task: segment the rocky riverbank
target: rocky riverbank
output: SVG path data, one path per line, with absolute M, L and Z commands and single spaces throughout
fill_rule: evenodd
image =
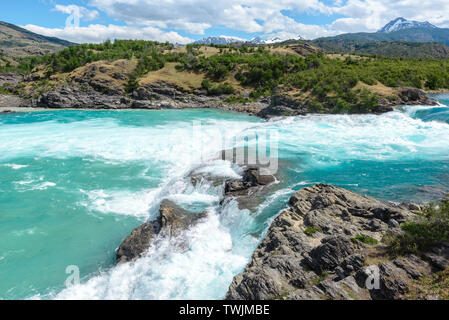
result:
M 301 300 L 342 299 L 346 300 L 393 299 L 407 299 L 420 278 L 431 276 L 433 272 L 441 271 L 449 266 L 449 244 L 443 243 L 420 255 L 411 255 L 395 258 L 389 257 L 384 241 L 385 237 L 401 233 L 401 224 L 412 219 L 419 213 L 420 207 L 416 205 L 386 205 L 372 198 L 359 195 L 347 190 L 328 185 L 320 184 L 300 190 L 291 197 L 288 208 L 275 219 L 269 229 L 266 237 L 258 247 L 244 272 L 235 277 L 225 299 L 238 300 L 260 300 L 278 299 Z M 438 295 L 429 294 L 420 298 L 429 299 L 440 299 Z
M 418 298 L 423 299 L 441 299 L 437 293 L 425 291 L 419 295 L 412 296 L 413 292 L 420 292 L 420 279 L 430 279 L 438 272 L 445 270 L 449 267 L 449 243 L 441 243 L 420 254 L 391 257 L 385 239 L 403 233 L 401 225 L 416 218 L 422 208 L 415 204 L 385 204 L 373 198 L 357 194 L 347 190 L 329 185 L 320 184 L 299 190 L 290 198 L 288 208 L 275 218 L 269 229 L 265 238 L 254 252 L 252 259 L 243 272 L 234 278 L 225 298 L 231 300 L 267 300 L 278 299 L 301 300 L 343 299 L 347 300 L 398 299 Z M 145 254 L 153 243 L 160 237 L 177 237 L 207 216 L 207 212 L 197 214 L 189 212 L 168 201 L 163 201 L 160 207 L 160 215 L 155 221 L 146 223 L 134 230 L 120 246 L 117 253 L 117 263 L 129 262 Z M 230 199 L 236 199 L 244 205 L 249 203 L 276 180 L 275 176 L 263 176 L 255 166 L 244 169 L 241 179 L 227 180 L 212 178 L 206 175 L 190 175 L 192 185 L 203 179 L 210 179 L 216 185 L 223 184 L 223 198 L 219 205 L 224 206 Z M 188 243 L 178 241 L 179 245 L 188 247 Z
M 197 108 L 211 108 L 241 112 L 265 118 L 280 116 L 290 116 L 305 115 L 310 113 L 308 107 L 285 96 L 274 96 L 253 102 L 241 103 L 227 103 L 227 95 L 215 97 L 207 96 L 202 92 L 188 93 L 162 82 L 140 88 L 129 95 L 106 95 L 92 89 L 84 91 L 77 87 L 67 87 L 42 94 L 32 105 L 36 107 L 61 108 L 82 108 L 105 109 L 174 109 Z M 412 88 L 399 88 L 397 96 L 386 98 L 379 98 L 379 106 L 370 112 L 379 114 L 392 111 L 395 106 L 404 105 L 437 105 L 436 101 L 428 97 L 423 90 Z
M 126 94 L 123 88 L 97 79 L 89 73 L 83 74 L 76 78 L 69 84 L 58 84 L 54 88 L 45 90 L 37 95 L 33 92 L 34 98 L 28 98 L 22 94 L 16 95 L 0 95 L 0 107 L 23 107 L 61 109 L 147 109 L 151 110 L 170 109 L 203 108 L 211 108 L 241 112 L 265 118 L 280 116 L 293 116 L 319 112 L 324 113 L 332 112 L 329 106 L 320 111 L 311 110 L 309 105 L 304 104 L 290 96 L 277 93 L 268 98 L 262 98 L 256 101 L 236 102 L 228 99 L 231 95 L 209 96 L 206 91 L 201 89 L 193 90 L 187 90 L 172 84 L 162 81 L 158 81 L 142 86 L 130 94 Z M 391 111 L 395 106 L 404 105 L 437 105 L 436 101 L 428 97 L 423 90 L 412 88 L 398 88 L 392 96 L 379 96 L 377 107 L 366 112 L 378 114 Z M 0 75 L 0 86 L 6 85 L 10 92 L 20 92 L 21 87 L 33 86 L 33 78 L 10 74 Z M 121 79 L 126 76 L 120 74 L 113 75 Z

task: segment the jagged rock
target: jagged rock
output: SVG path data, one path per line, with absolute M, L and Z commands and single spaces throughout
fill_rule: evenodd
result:
M 315 286 L 305 289 L 297 290 L 290 293 L 284 298 L 287 300 L 320 300 L 324 298 L 325 297 L 325 293 L 320 289 L 316 286 Z
M 174 237 L 179 235 L 184 230 L 188 228 L 199 219 L 204 217 L 205 213 L 201 214 L 196 214 L 188 212 L 169 201 L 165 200 L 161 203 L 160 210 L 160 214 L 157 221 L 147 222 L 132 231 L 131 235 L 124 240 L 117 251 L 117 262 L 120 263 L 131 261 L 139 257 L 148 250 L 156 236 L 160 235 L 168 237 Z
M 429 261 L 432 266 L 438 270 L 443 270 L 449 267 L 449 244 L 447 243 L 443 243 L 433 247 L 423 255 Z
M 346 237 L 342 236 L 330 236 L 321 240 L 322 244 L 315 248 L 310 252 L 310 259 L 308 262 L 311 267 L 315 270 L 319 272 L 326 270 L 334 269 L 343 262 L 345 258 L 351 255 L 355 250 L 351 240 Z
M 265 108 L 260 111 L 257 115 L 263 118 L 269 118 L 283 116 L 289 116 L 306 115 L 307 113 L 306 107 L 293 100 L 292 99 L 281 94 L 276 90 L 270 98 L 270 104 Z
M 403 103 L 409 105 L 413 104 L 426 105 L 437 105 L 437 102 L 433 99 L 429 98 L 425 92 L 423 90 L 415 88 L 407 87 L 403 87 L 405 88 L 400 88 L 400 98 L 402 99 Z
M 380 289 L 375 289 L 371 290 L 371 296 L 375 299 L 380 299 L 397 300 L 401 298 L 403 294 L 407 293 L 409 290 L 409 286 L 408 284 L 409 278 L 406 271 L 398 267 L 392 262 L 387 262 L 380 264 Z
M 41 95 L 37 100 L 35 106 L 39 107 L 54 108 L 82 108 L 103 109 L 129 108 L 130 104 L 124 103 L 126 100 L 120 95 L 105 95 L 91 89 L 83 90 L 75 85 L 71 87 L 64 87 L 47 92 Z
M 378 287 L 366 287 L 367 280 L 371 280 L 371 274 L 365 266 L 367 259 L 371 252 L 382 252 L 384 245 L 374 247 L 355 240 L 354 236 L 362 234 L 380 241 L 387 234 L 401 232 L 400 224 L 412 218 L 414 214 L 401 206 L 388 205 L 372 198 L 356 194 L 350 191 L 329 185 L 320 184 L 299 190 L 289 200 L 290 207 L 277 216 L 268 230 L 267 235 L 254 252 L 252 259 L 243 272 L 233 279 L 226 296 L 228 300 L 267 299 L 399 299 L 406 297 L 412 281 L 431 273 L 431 266 L 444 267 L 443 261 L 448 262 L 449 245 L 445 244 L 436 247 L 426 254 L 429 264 L 414 254 L 389 261 L 384 255 L 377 258 L 382 262 L 378 267 Z M 318 231 L 308 236 L 304 233 L 307 227 L 313 227 Z
M 226 181 L 224 191 L 226 195 L 248 195 L 251 191 L 252 188 L 262 186 L 268 185 L 276 180 L 273 175 L 262 175 L 259 168 L 254 167 L 250 167 L 244 170 L 242 179 L 230 180 Z
M 410 255 L 407 257 L 401 257 L 394 260 L 393 263 L 398 267 L 402 269 L 412 278 L 416 280 L 421 277 L 429 274 L 429 264 L 421 259 L 414 255 Z

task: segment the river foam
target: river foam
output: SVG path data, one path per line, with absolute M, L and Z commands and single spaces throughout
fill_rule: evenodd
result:
M 217 112 L 211 116 L 200 111 L 178 111 L 111 113 L 70 113 L 66 118 L 82 118 L 68 121 L 60 119 L 64 113 L 54 112 L 54 120 L 47 113 L 45 121 L 0 126 L 0 159 L 0 163 L 27 163 L 25 159 L 50 159 L 56 173 L 46 173 L 44 181 L 39 181 L 40 171 L 27 176 L 27 170 L 37 170 L 32 165 L 13 171 L 24 174 L 13 181 L 25 182 L 20 187 L 23 192 L 46 181 L 53 183 L 41 191 L 56 201 L 61 193 L 67 193 L 77 201 L 61 204 L 76 207 L 76 214 L 85 213 L 99 219 L 110 228 L 122 223 L 123 219 L 137 219 L 135 225 L 157 217 L 159 205 L 163 199 L 168 199 L 193 212 L 208 211 L 207 218 L 187 231 L 180 239 L 159 239 L 146 256 L 132 263 L 116 266 L 112 263 L 82 275 L 81 283 L 69 288 L 63 288 L 61 283 L 50 283 L 36 295 L 26 297 L 65 299 L 222 299 L 233 277 L 243 270 L 271 221 L 285 207 L 288 197 L 296 190 L 311 183 L 332 182 L 330 178 L 337 177 L 343 186 L 369 192 L 390 182 L 394 187 L 406 185 L 427 185 L 429 179 L 423 173 L 437 174 L 449 159 L 449 123 L 421 118 L 418 113 L 426 108 L 417 107 L 380 115 L 312 115 L 303 117 L 281 118 L 266 122 L 230 113 Z M 190 176 L 206 176 L 214 178 L 239 178 L 242 172 L 238 167 L 226 161 L 216 159 L 218 152 L 223 149 L 222 132 L 231 137 L 242 135 L 252 137 L 245 143 L 252 144 L 256 139 L 264 139 L 266 131 L 277 131 L 279 159 L 279 185 L 273 193 L 267 195 L 255 210 L 240 209 L 236 201 L 227 202 L 223 208 L 219 205 L 224 187 L 205 180 L 192 182 Z M 133 228 L 127 227 L 119 238 L 101 246 L 109 246 L 108 259 L 113 260 L 113 251 L 119 243 Z M 379 180 L 379 172 L 383 173 L 399 165 L 392 177 L 386 182 Z M 74 228 L 82 228 L 84 217 L 76 216 Z M 179 241 L 188 242 L 188 249 L 180 249 Z M 201 137 L 194 135 L 199 122 Z M 366 163 L 367 167 L 358 173 L 357 168 Z M 423 163 L 430 163 L 433 167 L 423 169 Z M 418 180 L 409 179 L 416 170 Z M 76 173 L 72 173 L 65 166 L 76 168 Z M 0 184 L 0 190 L 9 188 Z

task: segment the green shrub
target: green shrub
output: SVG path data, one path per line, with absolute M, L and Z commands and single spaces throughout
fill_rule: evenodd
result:
M 388 238 L 386 240 L 390 247 L 390 253 L 393 255 L 401 255 L 411 253 L 415 253 L 428 250 L 430 247 L 442 242 L 449 242 L 449 200 L 443 200 L 439 202 L 430 204 L 415 221 L 406 222 L 401 227 L 404 233 L 400 235 Z
M 350 239 L 353 243 L 357 243 L 359 241 L 366 244 L 373 245 L 378 244 L 378 240 L 377 240 L 373 238 L 362 234 L 358 234 L 358 235 Z
M 306 228 L 304 232 L 306 235 L 310 237 L 314 235 L 315 233 L 320 232 L 321 232 L 321 228 L 317 226 L 310 226 L 306 227 Z

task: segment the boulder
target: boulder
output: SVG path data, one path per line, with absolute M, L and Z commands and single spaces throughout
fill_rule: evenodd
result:
M 156 236 L 173 237 L 179 236 L 181 232 L 187 229 L 201 218 L 205 216 L 205 213 L 199 214 L 195 214 L 187 211 L 179 207 L 170 201 L 165 200 L 161 203 L 160 210 L 160 214 L 156 221 L 146 222 L 132 231 L 131 235 L 124 240 L 118 249 L 116 259 L 118 263 L 128 262 L 140 257 L 149 249 Z

